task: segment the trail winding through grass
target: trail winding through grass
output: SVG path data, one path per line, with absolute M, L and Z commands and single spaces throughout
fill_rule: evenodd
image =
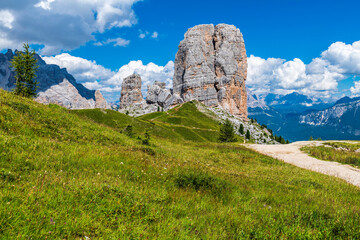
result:
M 243 145 L 254 150 L 258 152 L 275 158 L 294 165 L 299 167 L 328 175 L 337 177 L 343 179 L 349 183 L 354 185 L 360 187 L 360 169 L 355 168 L 350 166 L 335 162 L 319 160 L 308 155 L 300 150 L 303 146 L 320 146 L 324 142 L 310 141 L 312 142 L 304 141 L 300 142 L 295 142 L 290 144 L 284 145 L 275 145 L 245 144 Z

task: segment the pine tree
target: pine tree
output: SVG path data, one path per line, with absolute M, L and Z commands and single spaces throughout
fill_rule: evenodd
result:
M 35 80 L 36 76 L 36 72 L 38 67 L 37 63 L 37 59 L 35 59 L 35 54 L 36 54 L 34 50 L 30 51 L 29 45 L 27 43 L 23 45 L 24 49 L 24 52 L 17 52 L 16 56 L 14 56 L 11 62 L 11 66 L 13 67 L 15 71 L 16 87 L 14 91 L 15 94 L 20 95 L 26 97 L 35 97 L 36 95 L 37 86 L 38 82 Z
M 250 132 L 251 131 L 247 130 L 246 135 L 246 139 L 249 139 L 249 141 L 251 137 Z
M 222 142 L 235 142 L 236 140 L 234 129 L 234 128 L 231 122 L 227 119 L 226 120 L 223 124 L 221 124 L 220 130 L 219 141 Z
M 243 124 L 240 124 L 239 132 L 242 136 L 244 133 L 244 128 Z

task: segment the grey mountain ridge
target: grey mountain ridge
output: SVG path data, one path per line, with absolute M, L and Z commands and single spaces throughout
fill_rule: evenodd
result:
M 106 101 L 99 91 L 91 90 L 88 89 L 81 84 L 77 83 L 74 77 L 70 74 L 69 74 L 65 68 L 61 68 L 57 65 L 51 64 L 47 64 L 37 53 L 35 57 L 38 61 L 38 67 L 36 74 L 37 75 L 36 80 L 38 84 L 37 96 L 36 101 L 46 104 L 55 103 L 70 109 L 80 109 L 103 108 L 108 108 Z M 16 81 L 14 77 L 14 73 L 11 68 L 11 61 L 17 51 L 14 53 L 10 49 L 4 54 L 0 53 L 0 87 L 7 91 L 12 90 L 15 86 Z

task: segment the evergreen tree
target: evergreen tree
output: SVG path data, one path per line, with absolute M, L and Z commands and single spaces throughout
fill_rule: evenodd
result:
M 313 141 L 314 140 L 312 136 L 310 136 L 309 141 Z
M 226 121 L 222 124 L 221 125 L 220 130 L 219 141 L 222 142 L 235 142 L 236 140 L 234 129 L 234 128 L 230 120 L 226 119 Z
M 247 130 L 246 135 L 246 139 L 250 140 L 251 137 L 250 132 L 251 131 Z
M 239 132 L 242 136 L 244 133 L 244 128 L 243 124 L 240 124 Z
M 17 52 L 16 56 L 14 56 L 11 62 L 11 67 L 13 67 L 15 71 L 16 87 L 14 91 L 15 94 L 20 95 L 26 97 L 35 97 L 36 95 L 37 86 L 38 82 L 35 80 L 36 76 L 36 72 L 38 67 L 37 63 L 37 59 L 35 59 L 35 54 L 36 54 L 34 50 L 30 51 L 30 48 L 28 44 L 24 44 L 24 52 Z
M 290 143 L 289 140 L 286 140 L 286 144 L 289 144 Z

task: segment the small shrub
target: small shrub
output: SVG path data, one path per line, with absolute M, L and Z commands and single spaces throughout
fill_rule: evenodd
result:
M 182 188 L 188 188 L 193 189 L 196 191 L 208 191 L 217 196 L 220 197 L 224 195 L 230 191 L 231 189 L 230 185 L 225 181 L 217 177 L 209 175 L 205 173 L 196 171 L 185 171 L 177 174 L 175 178 L 175 183 L 177 187 Z
M 15 179 L 16 179 L 14 174 L 13 174 L 9 171 L 4 170 L 6 169 L 1 169 L 0 172 L 0 178 L 6 181 L 13 182 L 11 181 L 15 181 Z
M 147 129 L 144 135 L 144 139 L 140 138 L 142 142 L 143 145 L 150 145 L 150 134 L 148 130 Z
M 132 125 L 128 125 L 124 130 L 124 132 L 127 136 L 132 137 L 133 137 L 133 129 Z

